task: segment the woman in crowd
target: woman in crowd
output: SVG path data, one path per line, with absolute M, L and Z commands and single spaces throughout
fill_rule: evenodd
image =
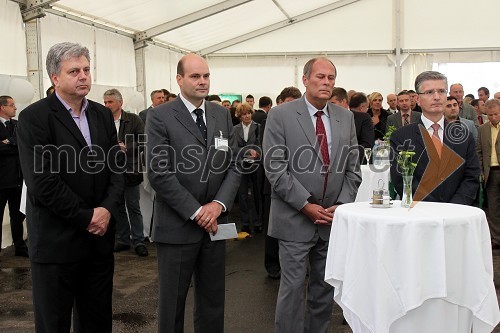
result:
M 380 92 L 372 92 L 369 97 L 369 102 L 370 108 L 368 109 L 368 113 L 372 118 L 374 126 L 375 136 L 375 140 L 383 140 L 383 137 L 386 131 L 386 122 L 389 115 L 388 111 L 382 108 L 382 104 L 383 98 Z

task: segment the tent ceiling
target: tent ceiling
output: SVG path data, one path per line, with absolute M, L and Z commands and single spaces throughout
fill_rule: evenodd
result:
M 313 1 L 295 0 L 206 0 L 184 1 L 146 0 L 139 2 L 135 0 L 123 0 L 119 2 L 112 0 L 60 0 L 51 4 L 54 10 L 82 17 L 86 19 L 134 34 L 138 40 L 151 39 L 189 51 L 211 53 L 240 42 L 292 24 L 297 21 L 311 18 L 359 0 L 317 0 Z

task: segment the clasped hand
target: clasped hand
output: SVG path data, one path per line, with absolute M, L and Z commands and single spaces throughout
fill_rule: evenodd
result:
M 220 215 L 222 211 L 222 207 L 219 203 L 215 202 L 211 202 L 202 206 L 202 208 L 198 214 L 195 219 L 199 226 L 203 228 L 208 232 L 214 235 L 217 233 L 218 227 L 217 219 Z
M 308 218 L 316 224 L 331 225 L 333 219 L 333 215 L 335 210 L 339 205 L 335 205 L 327 208 L 326 209 L 319 205 L 310 203 L 308 203 L 302 208 L 301 212 L 305 214 Z
M 111 215 L 107 209 L 103 207 L 94 208 L 92 219 L 86 230 L 91 233 L 99 236 L 103 236 L 106 232 L 108 228 Z

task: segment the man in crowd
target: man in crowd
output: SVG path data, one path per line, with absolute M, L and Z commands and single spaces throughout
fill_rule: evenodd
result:
M 324 281 L 327 249 L 333 215 L 338 205 L 354 201 L 357 190 L 361 180 L 357 155 L 348 151 L 357 147 L 356 133 L 353 113 L 329 102 L 336 79 L 336 68 L 329 59 L 321 57 L 309 60 L 304 67 L 302 80 L 307 92 L 302 98 L 282 104 L 271 110 L 268 116 L 264 137 L 265 169 L 272 189 L 269 225 L 269 235 L 279 239 L 279 247 L 281 270 L 281 277 L 275 316 L 275 333 L 290 333 L 307 331 L 319 333 L 328 332 L 333 306 L 333 288 Z M 306 303 L 304 299 L 304 287 L 307 270 L 309 273 Z
M 364 153 L 364 148 L 372 148 L 374 145 L 374 129 L 373 122 L 369 114 L 365 112 L 361 112 L 350 110 L 353 112 L 356 131 L 356 135 L 358 143 L 359 157 L 360 165 L 365 158 Z M 349 110 L 349 106 L 347 100 L 347 94 L 346 90 L 340 87 L 335 87 L 332 92 L 331 102 L 344 108 Z
M 458 102 L 453 96 L 448 96 L 444 111 L 445 119 L 448 123 L 454 122 L 455 127 L 459 125 L 462 127 L 459 129 L 460 133 L 464 133 L 466 130 L 474 138 L 474 142 L 477 142 L 477 138 L 478 134 L 477 129 L 474 125 L 473 121 L 459 117 L 459 111 Z
M 71 312 L 74 302 L 78 311 L 80 326 L 83 332 L 112 332 L 112 298 L 114 259 L 113 254 L 114 236 L 114 219 L 123 200 L 124 180 L 121 167 L 123 154 L 119 149 L 112 113 L 102 105 L 85 98 L 91 87 L 90 58 L 88 48 L 72 43 L 59 43 L 49 49 L 46 62 L 48 74 L 55 88 L 55 93 L 29 106 L 20 114 L 17 131 L 21 165 L 27 188 L 27 220 L 31 266 L 35 329 L 37 333 L 70 332 Z
M 485 188 L 489 202 L 488 209 L 488 220 L 490 228 L 493 249 L 500 249 L 500 212 L 498 208 L 498 202 L 500 202 L 500 137 L 499 133 L 500 125 L 500 100 L 493 99 L 486 102 L 486 111 L 489 121 L 479 127 L 477 150 L 481 167 L 481 173 L 483 176 Z
M 271 108 L 272 106 L 272 100 L 268 96 L 264 96 L 259 99 L 259 109 L 255 111 L 252 116 L 252 120 L 260 125 L 261 125 L 263 121 L 267 118 L 267 114 Z
M 481 125 L 488 121 L 488 117 L 485 113 L 485 103 L 483 100 L 479 99 L 475 99 L 471 101 L 470 105 L 474 108 L 479 125 Z
M 418 95 L 415 91 L 410 89 L 408 92 L 410 95 L 410 107 L 412 111 L 422 112 L 420 111 L 422 111 L 417 101 L 417 95 Z
M 231 107 L 231 102 L 228 100 L 223 100 L 222 102 L 222 106 L 228 110 L 229 111 Z
M 496 99 L 500 100 L 500 92 L 496 92 L 494 95 L 494 99 Z
M 415 151 L 413 162 L 417 163 L 413 174 L 414 196 L 415 201 L 426 201 L 443 202 L 470 205 L 474 202 L 479 185 L 479 163 L 475 148 L 474 140 L 471 135 L 463 135 L 459 137 L 455 137 L 456 132 L 449 130 L 450 123 L 445 122 L 444 116 L 447 88 L 447 77 L 438 72 L 426 71 L 417 76 L 415 83 L 415 88 L 417 92 L 417 100 L 422 109 L 421 121 L 404 126 L 391 135 L 391 151 L 393 155 L 391 159 L 391 179 L 398 194 L 402 197 L 402 188 L 403 182 L 401 173 L 394 155 L 401 151 Z
M 255 101 L 253 95 L 249 94 L 250 95 L 247 95 L 245 99 L 246 103 L 247 103 L 253 108 Z
M 118 142 L 120 149 L 126 154 L 126 166 L 124 199 L 124 203 L 120 206 L 119 213 L 116 217 L 117 222 L 116 227 L 116 241 L 114 249 L 115 252 L 125 251 L 130 249 L 130 242 L 132 239 L 132 244 L 135 251 L 139 256 L 147 256 L 148 252 L 144 242 L 143 223 L 143 219 L 139 203 L 140 199 L 140 191 L 139 186 L 143 180 L 143 176 L 139 169 L 140 153 L 146 140 L 144 136 L 144 124 L 140 118 L 135 114 L 126 112 L 122 109 L 123 101 L 121 93 L 116 89 L 110 89 L 103 94 L 104 105 L 110 109 L 113 115 L 116 129 L 118 136 Z
M 150 95 L 151 101 L 152 103 L 150 107 L 140 112 L 139 116 L 145 125 L 146 123 L 147 115 L 149 110 L 162 104 L 165 102 L 165 95 L 162 89 L 158 90 L 153 90 Z
M 458 102 L 460 110 L 459 115 L 460 117 L 474 121 L 475 126 L 479 126 L 478 120 L 474 109 L 472 106 L 466 103 L 463 103 L 464 92 L 462 84 L 456 83 L 451 85 L 449 91 L 449 95 L 455 98 Z
M 421 112 L 411 110 L 411 99 L 409 91 L 401 91 L 397 97 L 397 102 L 400 112 L 391 115 L 387 118 L 386 127 L 386 131 L 390 126 L 394 126 L 397 129 L 408 124 L 417 122 L 420 120 Z
M 387 103 L 389 107 L 387 110 L 389 113 L 394 114 L 398 112 L 397 103 L 397 95 L 392 93 L 387 95 Z
M 0 155 L 1 159 L 0 168 L 0 215 L 3 219 L 5 206 L 8 202 L 9 209 L 11 234 L 15 250 L 15 256 L 19 256 L 28 257 L 28 249 L 23 237 L 23 223 L 25 216 L 20 210 L 20 206 L 23 180 L 19 159 L 19 155 L 17 143 L 17 120 L 12 119 L 16 116 L 17 109 L 14 100 L 11 96 L 0 96 L 0 121 L 3 123 L 0 126 Z M 2 229 L 0 226 L 0 244 L 2 237 Z
M 489 99 L 490 93 L 488 88 L 484 87 L 480 87 L 478 90 L 478 99 L 482 100 L 485 104 L 488 99 Z
M 196 54 L 186 54 L 178 62 L 176 79 L 180 89 L 177 99 L 153 109 L 149 113 L 146 127 L 148 139 L 147 148 L 147 164 L 149 181 L 156 192 L 154 216 L 153 239 L 157 246 L 159 284 L 158 333 L 182 332 L 184 328 L 184 314 L 186 298 L 193 274 L 194 278 L 195 309 L 194 326 L 195 332 L 217 333 L 224 332 L 225 262 L 225 241 L 211 241 L 210 234 L 215 235 L 220 225 L 228 222 L 227 216 L 238 189 L 241 177 L 235 165 L 236 141 L 232 133 L 233 126 L 229 112 L 220 105 L 204 101 L 210 89 L 210 72 L 206 60 Z M 190 147 L 189 153 L 185 148 Z

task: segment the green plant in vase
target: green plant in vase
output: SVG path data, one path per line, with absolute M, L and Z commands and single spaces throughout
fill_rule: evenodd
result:
M 414 151 L 400 151 L 396 158 L 397 158 L 397 162 L 400 169 L 403 181 L 402 199 L 401 206 L 404 207 L 410 207 L 412 203 L 412 188 L 413 174 L 416 167 L 417 163 L 413 162 Z

